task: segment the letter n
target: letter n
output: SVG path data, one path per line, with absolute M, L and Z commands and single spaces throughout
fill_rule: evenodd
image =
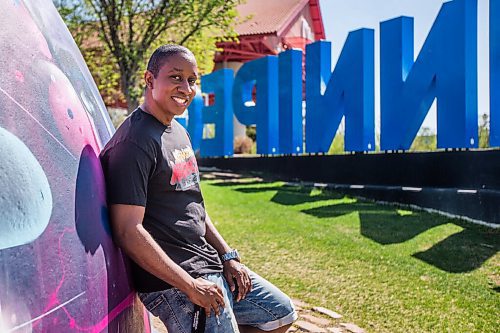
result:
M 343 116 L 345 116 L 345 151 L 368 151 L 374 149 L 374 34 L 372 29 L 361 29 L 349 33 L 333 73 L 331 71 L 331 42 L 320 41 L 306 46 L 306 152 L 328 152 L 330 146 Z
M 401 17 L 380 23 L 381 103 L 381 150 L 405 150 L 409 149 L 435 98 L 437 98 L 437 147 L 442 148 L 466 148 L 477 147 L 478 142 L 477 81 L 477 0 L 455 0 L 443 4 L 418 56 L 414 62 L 413 29 L 413 18 Z

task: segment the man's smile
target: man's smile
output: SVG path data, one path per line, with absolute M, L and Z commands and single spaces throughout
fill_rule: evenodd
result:
M 189 98 L 187 97 L 172 96 L 172 98 L 176 103 L 184 106 L 188 104 Z

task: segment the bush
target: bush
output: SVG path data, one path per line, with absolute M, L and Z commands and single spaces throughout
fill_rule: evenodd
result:
M 236 136 L 234 140 L 234 153 L 237 154 L 246 154 L 250 153 L 253 145 L 253 140 L 250 138 L 246 136 Z
M 246 135 L 255 142 L 256 140 L 256 126 L 248 126 L 246 129 Z

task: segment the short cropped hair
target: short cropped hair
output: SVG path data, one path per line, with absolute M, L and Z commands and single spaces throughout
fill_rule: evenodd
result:
M 166 44 L 157 48 L 153 53 L 150 58 L 148 63 L 147 70 L 151 72 L 155 78 L 156 78 L 160 70 L 169 57 L 178 54 L 184 54 L 194 58 L 193 53 L 187 48 L 183 46 L 174 44 Z

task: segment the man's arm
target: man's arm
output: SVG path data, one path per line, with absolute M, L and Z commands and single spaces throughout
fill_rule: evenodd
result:
M 218 316 L 220 310 L 219 306 L 224 307 L 224 301 L 222 292 L 217 285 L 203 279 L 194 279 L 171 259 L 161 248 L 148 232 L 144 228 L 142 224 L 145 212 L 145 208 L 141 206 L 129 205 L 115 204 L 110 206 L 110 211 L 111 223 L 115 242 L 127 255 L 144 269 L 173 286 L 179 289 L 187 295 L 192 302 L 205 308 L 206 314 L 209 315 L 212 308 Z
M 250 278 L 247 271 L 242 264 L 234 260 L 229 260 L 223 263 L 223 269 L 226 280 L 232 291 L 236 290 L 234 281 L 235 279 L 238 286 L 238 295 L 236 301 L 244 299 L 246 294 L 251 290 L 252 286 Z M 220 255 L 222 255 L 232 250 L 214 226 L 207 212 L 206 217 L 206 233 L 205 237 L 208 243 L 212 245 Z

